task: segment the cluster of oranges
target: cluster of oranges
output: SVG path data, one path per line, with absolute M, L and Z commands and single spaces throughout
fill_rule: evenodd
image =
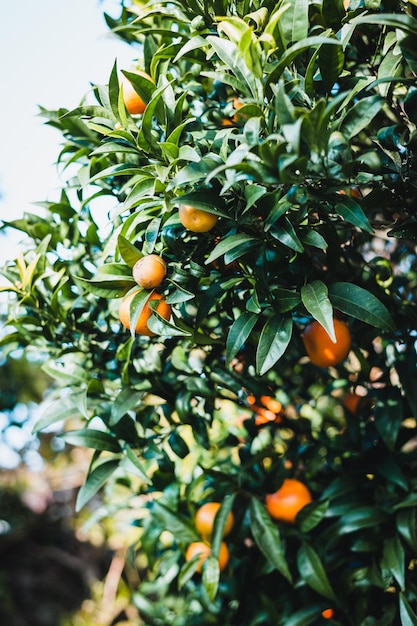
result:
M 331 339 L 324 327 L 316 320 L 308 324 L 304 330 L 302 339 L 307 353 L 312 363 L 320 367 L 326 367 L 335 366 L 346 358 L 350 350 L 351 344 L 351 337 L 349 328 L 346 323 L 336 318 L 334 322 L 335 342 Z M 162 258 L 155 255 L 150 255 L 139 260 L 133 270 L 133 274 L 137 284 L 146 289 L 153 289 L 161 283 L 166 273 L 166 265 Z M 217 222 L 219 216 L 208 211 L 184 204 L 179 207 L 178 214 L 180 222 L 187 230 L 197 233 L 204 233 L 213 229 Z M 130 114 L 142 114 L 147 105 L 134 88 L 129 80 L 123 75 L 121 81 L 125 105 Z M 154 335 L 149 329 L 147 323 L 152 311 L 147 302 L 138 318 L 135 330 L 136 334 Z M 130 329 L 130 305 L 134 296 L 134 292 L 127 295 L 122 302 L 120 309 L 120 320 L 125 327 Z M 260 409 L 257 413 L 257 422 L 264 423 L 275 420 L 281 409 L 277 411 L 267 406 Z M 170 307 L 159 293 L 153 293 L 149 299 L 160 300 L 155 310 L 165 319 L 169 319 L 171 312 Z M 153 78 L 143 71 L 136 70 L 136 73 L 153 82 Z M 237 110 L 243 105 L 235 98 L 233 107 Z M 265 411 L 276 413 L 274 417 Z
M 133 267 L 132 274 L 135 281 L 140 288 L 129 292 L 122 300 L 119 309 L 119 320 L 124 327 L 131 330 L 131 308 L 132 302 L 137 294 L 142 289 L 149 290 L 149 294 L 139 314 L 135 323 L 134 333 L 152 337 L 155 333 L 148 328 L 148 321 L 152 313 L 151 301 L 158 301 L 154 309 L 162 318 L 168 321 L 171 316 L 171 306 L 160 293 L 153 290 L 160 285 L 166 276 L 167 268 L 165 261 L 159 255 L 151 254 L 140 258 Z
M 219 502 L 207 502 L 197 510 L 194 521 L 197 532 L 201 535 L 202 540 L 193 542 L 188 546 L 185 555 L 186 562 L 198 557 L 196 571 L 201 572 L 204 561 L 211 555 L 211 547 L 210 542 L 213 532 L 215 520 L 221 505 Z M 221 541 L 218 557 L 219 568 L 222 572 L 226 567 L 230 558 L 228 546 L 225 541 Z M 232 530 L 234 523 L 234 517 L 232 512 L 229 512 L 223 530 L 223 537 L 227 536 Z

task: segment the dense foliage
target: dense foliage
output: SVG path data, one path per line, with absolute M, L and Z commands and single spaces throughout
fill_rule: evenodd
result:
M 20 258 L 2 269 L 14 298 L 3 348 L 21 346 L 44 356 L 44 369 L 56 383 L 37 429 L 69 420 L 80 427 L 63 432 L 65 442 L 93 449 L 90 471 L 77 499 L 79 510 L 106 484 L 110 514 L 118 507 L 135 507 L 142 540 L 131 554 L 140 556 L 143 581 L 131 594 L 145 625 L 233 624 L 237 626 L 303 625 L 325 623 L 344 625 L 410 626 L 417 623 L 417 524 L 416 257 L 417 25 L 415 1 L 352 0 L 346 9 L 342 0 L 189 0 L 151 1 L 121 8 L 120 18 L 106 17 L 112 31 L 132 46 L 133 68 L 109 68 L 109 84 L 95 86 L 96 101 L 73 110 L 41 111 L 49 124 L 57 128 L 65 140 L 59 159 L 70 175 L 58 201 L 43 204 L 44 211 L 4 225 L 29 235 Z M 130 334 L 118 321 L 119 300 L 131 289 L 138 290 L 130 313 L 138 316 L 149 293 L 138 289 L 131 272 L 138 258 L 151 253 L 161 254 L 169 269 L 160 289 L 173 311 L 170 321 L 151 313 L 152 337 Z M 347 359 L 330 367 L 318 367 L 306 356 L 302 330 L 315 318 L 333 338 L 335 315 L 347 324 L 353 341 Z M 307 484 L 314 498 L 290 525 L 272 520 L 264 505 L 266 494 L 276 491 L 286 476 Z M 195 560 L 185 561 L 186 546 L 200 538 L 194 526 L 195 511 L 206 501 L 222 502 L 211 543 L 212 555 L 198 574 Z M 186 204 L 219 216 L 214 228 L 201 234 L 189 231 L 179 222 L 178 209 Z M 128 115 L 119 83 L 123 72 L 148 106 L 142 115 Z M 227 540 L 231 560 L 221 573 L 216 559 L 227 514 L 232 509 L 236 521 Z M 353 392 L 363 397 L 354 412 L 345 407 L 343 399 Z M 127 497 L 112 504 L 111 494 L 116 485 Z M 144 69 L 153 80 L 133 72 Z

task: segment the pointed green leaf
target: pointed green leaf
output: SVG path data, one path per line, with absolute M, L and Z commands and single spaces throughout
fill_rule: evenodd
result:
M 306 583 L 309 586 L 319 594 L 333 601 L 336 601 L 336 597 L 328 578 L 322 563 L 318 555 L 311 545 L 304 543 L 299 549 L 297 556 L 297 563 L 299 572 L 302 578 Z
M 126 444 L 125 447 L 125 455 L 122 459 L 120 463 L 120 467 L 131 473 L 139 478 L 147 484 L 149 485 L 153 484 L 151 478 L 147 475 L 146 470 L 142 463 L 139 459 L 134 451 L 130 446 Z
M 381 566 L 388 569 L 397 582 L 401 591 L 405 591 L 405 555 L 403 546 L 397 534 L 384 540 L 382 557 Z
M 122 235 L 119 234 L 117 241 L 117 246 L 120 254 L 125 263 L 130 267 L 133 267 L 138 260 L 143 256 L 142 252 L 133 244 L 126 238 Z
M 328 290 L 326 285 L 322 281 L 316 280 L 309 284 L 305 285 L 301 288 L 301 298 L 304 305 L 307 310 L 324 328 L 334 343 L 336 340 L 333 318 L 333 308 L 328 297 Z
M 204 561 L 202 572 L 202 581 L 208 596 L 212 601 L 216 596 L 219 584 L 220 576 L 220 571 L 218 559 L 215 556 L 211 555 Z
M 59 435 L 65 442 L 75 446 L 91 448 L 102 451 L 120 452 L 121 448 L 116 438 L 108 433 L 91 428 L 81 429 L 68 431 Z
M 136 407 L 140 406 L 143 396 L 143 392 L 139 392 L 129 388 L 124 388 L 118 395 L 112 405 L 111 410 L 110 425 L 113 426 L 118 423 L 125 414 Z
M 350 139 L 358 134 L 363 130 L 368 127 L 374 118 L 381 110 L 385 102 L 383 98 L 378 95 L 374 95 L 362 99 L 357 102 L 350 108 L 345 116 L 342 120 L 340 130 L 346 138 Z
M 373 235 L 374 231 L 360 205 L 352 198 L 346 196 L 336 204 L 335 209 L 338 214 L 346 221 Z
M 344 313 L 371 325 L 384 330 L 391 331 L 395 330 L 396 326 L 388 310 L 380 300 L 370 292 L 352 283 L 338 282 L 329 286 L 329 298 L 334 308 L 339 310 Z
M 85 482 L 81 487 L 78 493 L 76 503 L 76 511 L 79 512 L 85 505 L 103 486 L 118 467 L 120 462 L 117 460 L 108 460 L 95 467 L 89 474 Z
M 243 256 L 248 250 L 248 248 L 253 249 L 259 246 L 259 240 L 246 234 L 235 234 L 233 235 L 229 235 L 220 241 L 213 250 L 207 259 L 205 263 L 209 264 L 216 259 L 230 252 L 241 248 Z
M 284 353 L 291 339 L 293 325 L 293 321 L 291 317 L 286 317 L 276 316 L 267 320 L 262 330 L 256 354 L 256 371 L 261 375 L 265 374 L 281 357 Z
M 406 595 L 403 593 L 399 593 L 399 603 L 401 622 L 401 626 L 415 626 L 417 623 L 417 613 L 414 611 L 409 602 Z
M 258 547 L 264 555 L 268 562 L 276 569 L 291 583 L 292 577 L 286 560 L 284 547 L 281 541 L 279 530 L 266 511 L 264 506 L 253 496 L 250 501 L 249 510 L 249 516 L 250 527 L 253 537 Z
M 249 336 L 259 316 L 255 313 L 243 312 L 239 316 L 233 323 L 229 331 L 226 343 L 226 362 L 229 364 L 239 351 Z

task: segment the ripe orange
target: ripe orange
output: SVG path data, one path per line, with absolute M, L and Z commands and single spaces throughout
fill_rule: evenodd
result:
M 217 222 L 218 216 L 212 213 L 187 205 L 181 205 L 179 209 L 179 218 L 182 225 L 187 229 L 193 232 L 207 232 L 213 228 Z
M 132 271 L 133 277 L 137 284 L 146 289 L 152 289 L 160 285 L 166 275 L 167 267 L 165 261 L 159 256 L 154 254 L 150 254 L 139 259 L 135 264 Z
M 123 89 L 123 97 L 126 108 L 130 114 L 142 114 L 145 110 L 146 104 L 135 90 L 131 82 L 127 78 L 126 76 L 122 75 L 120 79 L 120 83 Z M 139 70 L 135 70 L 134 74 L 135 73 L 144 77 L 148 79 L 149 81 L 154 82 L 151 76 L 145 72 Z
M 305 484 L 296 479 L 290 478 L 286 478 L 283 482 L 280 488 L 275 492 L 271 494 L 267 494 L 265 500 L 266 509 L 271 517 L 276 520 L 294 524 L 296 520 L 297 515 L 301 509 L 312 501 L 311 493 Z
M 351 343 L 351 337 L 349 329 L 346 323 L 338 319 L 334 319 L 334 327 L 336 339 L 334 343 L 322 325 L 316 320 L 307 325 L 303 334 L 303 342 L 308 355 L 312 363 L 321 367 L 327 367 L 336 365 L 345 359 L 350 351 Z
M 334 616 L 334 610 L 331 608 L 327 608 L 322 611 L 321 614 L 324 619 L 332 619 Z
M 156 310 L 165 320 L 169 320 L 171 313 L 171 307 L 160 294 L 153 292 L 155 293 L 151 293 L 140 314 L 135 327 L 135 333 L 148 336 L 154 336 L 155 334 L 148 327 L 147 323 L 151 315 L 152 310 L 148 303 L 151 300 L 159 300 Z M 137 292 L 131 292 L 122 299 L 119 310 L 119 318 L 122 325 L 126 328 L 130 330 L 130 305 L 133 298 Z
M 197 510 L 195 518 L 195 525 L 196 529 L 203 538 L 207 539 L 211 537 L 213 530 L 215 517 L 220 508 L 221 504 L 217 502 L 209 502 L 204 504 Z M 224 528 L 223 535 L 225 536 L 229 534 L 234 524 L 234 517 L 232 511 L 228 515 Z
M 201 541 L 195 541 L 188 545 L 185 556 L 186 561 L 190 561 L 195 555 L 200 555 L 196 571 L 200 573 L 204 562 L 211 554 L 211 548 L 208 543 Z M 227 565 L 230 557 L 228 548 L 226 542 L 221 542 L 218 559 L 220 571 L 223 571 Z

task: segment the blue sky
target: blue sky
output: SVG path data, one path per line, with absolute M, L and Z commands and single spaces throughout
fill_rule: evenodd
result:
M 45 125 L 43 118 L 38 117 L 38 104 L 50 110 L 61 107 L 74 108 L 90 90 L 90 83 L 106 84 L 115 58 L 120 68 L 128 68 L 134 60 L 136 51 L 110 34 L 103 17 L 104 10 L 114 16 L 119 15 L 120 5 L 116 0 L 45 0 L 21 0 L 17 2 L 7 2 L 7 10 L 4 6 L 0 23 L 0 60 L 1 79 L 0 118 L 2 122 L 0 149 L 0 219 L 11 220 L 21 216 L 24 211 L 36 211 L 33 202 L 58 199 L 62 181 L 54 164 L 58 154 L 61 141 L 60 132 Z M 0 266 L 10 256 L 14 258 L 19 236 L 10 234 L 6 237 L 0 237 Z

